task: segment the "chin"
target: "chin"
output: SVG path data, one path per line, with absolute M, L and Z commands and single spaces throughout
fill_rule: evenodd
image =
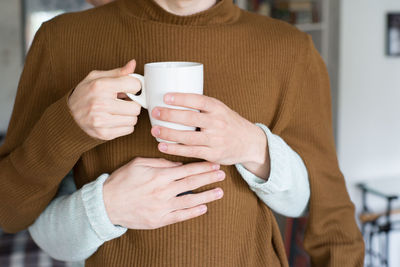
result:
M 87 3 L 88 1 L 88 3 L 93 5 L 94 6 L 100 6 L 104 4 L 110 3 L 111 2 L 115 0 L 86 0 Z

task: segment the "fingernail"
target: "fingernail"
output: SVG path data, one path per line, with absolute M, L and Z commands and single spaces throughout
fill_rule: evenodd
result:
M 201 213 L 205 213 L 207 210 L 207 206 L 201 206 L 199 209 Z
M 165 97 L 165 103 L 172 103 L 174 101 L 174 97 L 172 95 L 168 94 L 166 94 Z
M 160 117 L 160 110 L 157 108 L 156 107 L 153 111 L 153 115 L 157 118 Z
M 217 198 L 221 198 L 223 195 L 223 191 L 220 189 L 216 189 L 215 191 Z
M 221 167 L 220 166 L 219 164 L 215 164 L 211 167 L 215 170 L 217 170 Z
M 217 177 L 220 178 L 224 178 L 225 174 L 223 171 L 218 171 L 217 173 Z
M 159 146 L 159 149 L 164 152 L 167 151 L 167 145 L 165 143 L 161 143 Z
M 177 164 L 179 166 L 184 164 L 181 162 L 175 162 L 176 166 Z
M 155 136 L 159 136 L 160 134 L 160 128 L 158 127 L 154 127 L 153 129 L 153 133 Z

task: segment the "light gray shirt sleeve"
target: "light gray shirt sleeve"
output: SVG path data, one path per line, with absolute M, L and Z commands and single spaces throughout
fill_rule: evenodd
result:
M 268 146 L 270 157 L 270 174 L 267 180 L 258 177 L 249 171 L 241 164 L 235 164 L 236 168 L 243 178 L 248 184 L 250 188 L 266 205 L 279 214 L 289 217 L 299 217 L 305 215 L 308 209 L 308 205 L 310 197 L 310 189 L 307 169 L 302 159 L 284 140 L 270 131 L 268 127 L 260 123 L 255 123 L 265 132 L 268 142 Z
M 107 214 L 103 200 L 103 183 L 108 178 L 109 174 L 103 174 L 94 181 L 85 185 L 79 190 L 71 194 L 58 196 L 54 199 L 29 229 L 30 234 L 37 245 L 55 259 L 66 261 L 81 261 L 86 259 L 94 253 L 104 242 L 118 237 L 125 233 L 127 229 L 123 227 L 112 224 Z M 64 182 L 59 189 L 61 193 L 65 188 L 66 184 Z

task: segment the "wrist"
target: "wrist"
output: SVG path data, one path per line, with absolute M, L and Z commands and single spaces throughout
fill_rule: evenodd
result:
M 246 143 L 245 149 L 243 155 L 245 155 L 244 159 L 243 159 L 242 163 L 248 163 L 262 165 L 266 163 L 269 158 L 268 151 L 268 145 L 267 138 L 264 132 L 261 128 L 254 124 L 252 124 L 251 130 Z
M 104 173 L 98 177 L 95 181 L 87 184 L 82 187 L 81 194 L 83 205 L 85 209 L 88 220 L 92 228 L 96 233 L 102 241 L 107 241 L 112 239 L 121 236 L 127 229 L 118 225 L 116 225 L 111 221 L 106 209 L 104 201 L 104 182 L 109 178 L 108 174 Z
M 247 144 L 244 155 L 246 155 L 241 163 L 247 170 L 251 172 L 257 176 L 266 180 L 269 175 L 270 169 L 270 162 L 268 144 L 268 140 L 266 135 L 262 129 L 258 126 L 252 123 L 252 130 L 250 134 L 249 133 L 249 138 L 246 144 Z
M 113 202 L 112 185 L 107 180 L 103 185 L 103 200 L 106 212 L 111 223 L 115 225 L 121 225 L 119 220 L 117 210 L 112 204 L 116 202 L 114 200 Z

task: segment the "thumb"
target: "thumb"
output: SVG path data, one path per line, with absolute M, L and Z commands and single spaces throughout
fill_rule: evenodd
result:
M 125 76 L 129 74 L 134 72 L 136 66 L 136 62 L 134 58 L 128 62 L 122 67 L 110 70 L 104 71 L 94 71 L 90 72 L 86 78 L 89 81 L 101 78 L 108 78 Z
M 122 76 L 127 75 L 133 73 L 136 67 L 136 63 L 135 59 L 133 59 L 128 62 L 127 62 L 125 66 L 123 66 L 120 70 L 120 75 Z

